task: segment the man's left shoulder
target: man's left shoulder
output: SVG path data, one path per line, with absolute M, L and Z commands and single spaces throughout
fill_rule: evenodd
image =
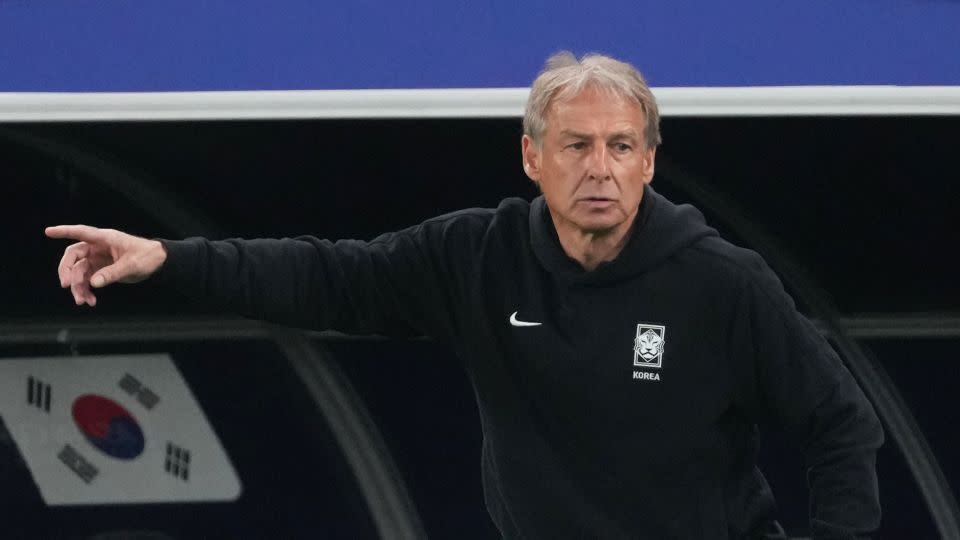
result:
M 776 306 L 784 313 L 793 312 L 795 303 L 787 292 L 781 279 L 760 254 L 755 251 L 735 245 L 717 236 L 702 239 L 688 250 L 691 254 L 688 263 L 694 265 L 699 275 L 704 276 L 704 280 L 739 294 L 746 294 L 761 306 Z
M 771 274 L 771 270 L 761 255 L 752 250 L 738 246 L 718 236 L 707 236 L 698 241 L 685 250 L 684 259 L 688 262 L 706 271 L 724 276 L 731 279 L 741 279 L 752 280 Z

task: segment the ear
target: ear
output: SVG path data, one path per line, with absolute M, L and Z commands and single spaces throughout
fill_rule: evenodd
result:
M 522 160 L 524 171 L 529 178 L 536 183 L 539 182 L 541 174 L 541 161 L 542 155 L 535 142 L 527 135 L 522 135 L 521 146 Z
M 645 150 L 643 157 L 643 172 L 644 184 L 648 184 L 652 181 L 655 171 L 655 160 L 657 147 L 653 147 Z

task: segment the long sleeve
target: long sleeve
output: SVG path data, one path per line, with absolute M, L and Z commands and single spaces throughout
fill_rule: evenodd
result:
M 879 527 L 880 509 L 875 463 L 877 450 L 883 442 L 882 427 L 870 403 L 832 348 L 809 321 L 799 313 L 777 279 L 764 263 L 759 263 L 756 273 L 745 287 L 735 323 L 735 338 L 747 363 L 742 394 L 748 410 L 765 423 L 781 427 L 791 439 L 801 444 L 806 457 L 808 486 L 810 491 L 810 533 L 816 539 L 853 538 L 869 535 Z
M 469 279 L 472 230 L 476 230 L 477 218 L 448 216 L 431 220 L 415 227 L 383 235 L 369 242 L 346 240 L 334 242 L 306 236 L 296 238 L 210 241 L 199 237 L 178 241 L 162 240 L 168 252 L 167 260 L 155 279 L 207 304 L 253 318 L 299 327 L 317 329 L 335 329 L 351 333 L 379 333 L 393 335 L 424 333 L 442 339 L 452 333 L 455 308 Z

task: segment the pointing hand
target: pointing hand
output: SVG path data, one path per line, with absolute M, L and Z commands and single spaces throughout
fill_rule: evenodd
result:
M 69 288 L 77 305 L 87 304 L 95 307 L 97 300 L 93 290 L 116 282 L 133 283 L 146 279 L 160 268 L 166 259 L 166 251 L 159 241 L 137 237 L 112 229 L 104 229 L 83 225 L 63 225 L 45 228 L 45 234 L 51 238 L 63 238 L 79 241 L 67 247 L 58 267 L 59 280 L 62 288 Z

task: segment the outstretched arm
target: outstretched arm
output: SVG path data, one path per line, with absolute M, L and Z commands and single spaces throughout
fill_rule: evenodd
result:
M 461 301 L 475 266 L 470 259 L 478 252 L 471 243 L 479 237 L 472 233 L 479 221 L 442 219 L 381 236 L 369 242 L 346 240 L 334 242 L 307 236 L 297 238 L 212 241 L 197 237 L 179 241 L 142 239 L 117 231 L 81 226 L 49 227 L 48 236 L 81 240 L 67 248 L 59 268 L 61 285 L 70 288 L 78 304 L 96 305 L 95 289 L 117 281 L 133 282 L 152 277 L 199 301 L 250 317 L 294 326 L 323 329 L 331 328 L 354 333 L 426 333 L 442 339 L 452 332 L 455 304 Z

